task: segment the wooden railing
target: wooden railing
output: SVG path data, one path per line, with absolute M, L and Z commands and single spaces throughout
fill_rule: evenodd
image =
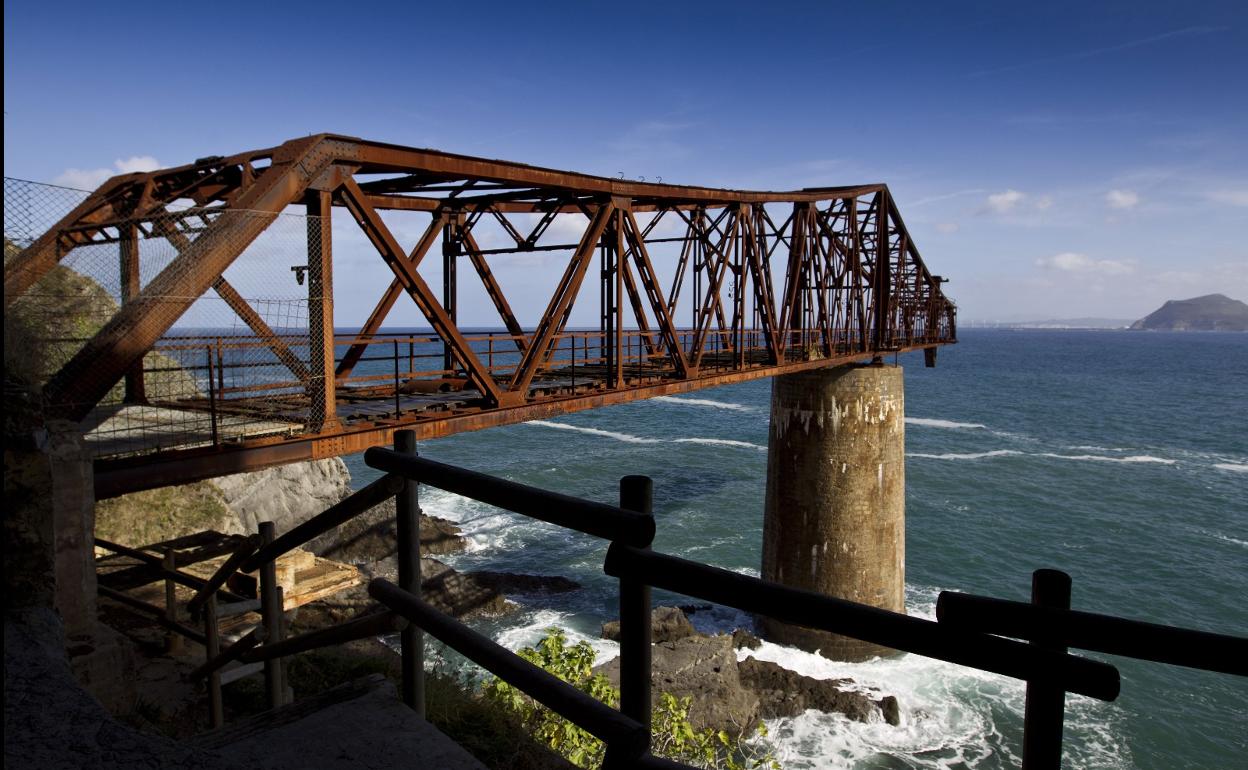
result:
M 169 619 L 163 609 L 150 604 L 145 611 L 173 632 L 204 645 L 207 659 L 191 676 L 208 679 L 212 726 L 223 724 L 220 670 L 230 662 L 263 663 L 270 706 L 287 702 L 281 659 L 309 650 L 399 631 L 402 698 L 424 716 L 424 632 L 429 634 L 606 742 L 605 767 L 679 768 L 685 765 L 649 755 L 651 714 L 651 586 L 783 621 L 1026 681 L 1023 760 L 1025 770 L 1059 768 L 1066 692 L 1112 701 L 1119 695 L 1120 678 L 1114 665 L 1069 654 L 1071 647 L 1248 677 L 1248 639 L 1069 610 L 1070 578 L 1054 570 L 1036 571 L 1031 604 L 943 591 L 935 622 L 790 587 L 650 550 L 655 533 L 651 479 L 640 475 L 622 478 L 618 507 L 568 496 L 418 457 L 412 431 L 398 431 L 394 450 L 376 446 L 365 453 L 365 462 L 386 475 L 277 538 L 270 523 L 261 524 L 260 533 L 244 540 L 208 581 L 163 567 L 161 575 L 198 591 L 188 606 L 203 619 L 203 634 Z M 424 484 L 611 542 L 604 563 L 605 573 L 619 580 L 621 710 L 613 710 L 431 606 L 421 598 L 418 484 Z M 397 501 L 398 583 L 374 578 L 367 591 L 386 608 L 330 627 L 283 639 L 281 587 L 276 582 L 275 559 L 370 509 L 392 494 Z M 223 589 L 233 571 L 259 571 L 261 626 L 221 650 L 216 619 L 224 612 L 256 607 Z M 132 603 L 141 602 L 109 590 L 105 595 Z M 149 563 L 162 561 L 154 555 L 133 552 Z M 122 553 L 134 551 L 108 542 L 102 545 Z M 218 606 L 218 596 L 234 602 Z

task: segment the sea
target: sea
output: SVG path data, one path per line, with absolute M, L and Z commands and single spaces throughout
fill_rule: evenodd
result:
M 933 619 L 938 593 L 949 589 L 1026 601 L 1033 569 L 1057 568 L 1073 576 L 1073 608 L 1215 632 L 1248 636 L 1248 334 L 1101 331 L 966 330 L 930 370 L 915 354 L 900 356 L 906 382 L 906 612 Z M 421 442 L 423 456 L 541 487 L 605 502 L 617 502 L 619 477 L 639 473 L 653 477 L 658 550 L 751 575 L 760 567 L 771 380 L 760 380 Z M 814 711 L 769 722 L 771 749 L 785 768 L 1008 768 L 1020 764 L 1025 687 L 1018 681 L 913 655 L 842 664 L 785 646 L 768 643 L 749 653 L 817 678 L 852 678 L 858 686 L 898 697 L 903 723 L 858 723 Z M 1121 670 L 1122 693 L 1114 703 L 1067 696 L 1065 768 L 1248 768 L 1248 679 L 1147 662 L 1103 656 Z M 614 644 L 598 639 L 601 623 L 616 617 L 616 582 L 602 573 L 605 543 L 427 487 L 420 490 L 423 511 L 459 523 L 470 543 L 466 552 L 440 557 L 459 570 L 485 569 L 567 576 L 583 586 L 567 595 L 515 596 L 516 612 L 473 622 L 509 649 L 534 643 L 552 626 L 591 643 L 602 661 L 619 653 Z M 752 622 L 736 610 L 714 607 L 691 616 L 701 631 L 726 630 Z M 345 458 L 358 488 L 378 476 L 358 455 Z M 691 599 L 655 591 L 655 604 L 692 604 Z

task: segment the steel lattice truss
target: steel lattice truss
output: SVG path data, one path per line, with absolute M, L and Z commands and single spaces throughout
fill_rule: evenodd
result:
M 128 401 L 143 401 L 142 361 L 196 299 L 212 289 L 240 317 L 302 388 L 303 428 L 289 435 L 225 443 L 197 446 L 100 461 L 103 495 L 294 460 L 352 452 L 385 440 L 397 427 L 414 427 L 427 438 L 620 402 L 925 348 L 934 363 L 935 346 L 955 342 L 955 310 L 922 260 L 884 184 L 818 188 L 789 192 L 752 192 L 627 181 L 319 134 L 255 152 L 201 159 L 190 166 L 113 177 L 5 266 L 5 308 L 76 248 L 116 242 L 121 263 L 122 307 L 45 385 L 46 402 L 66 417 L 82 421 L 120 381 L 126 383 Z M 278 214 L 296 204 L 326 225 L 308 233 L 309 297 L 305 346 L 297 349 L 270 327 L 222 275 Z M 333 338 L 331 208 L 345 207 L 393 274 L 362 330 L 348 339 Z M 435 370 L 408 369 L 390 387 L 352 388 L 354 371 L 378 339 L 386 316 L 404 293 L 416 304 L 441 344 L 443 365 Z M 522 327 L 489 262 L 500 255 L 547 251 L 568 254 L 562 277 L 534 329 Z M 485 343 L 457 326 L 459 283 L 464 277 L 479 279 L 507 332 Z M 398 397 L 422 379 L 462 394 L 450 409 L 406 409 Z M 146 285 L 139 285 L 136 243 L 164 238 L 179 254 Z M 345 392 L 395 400 L 394 415 L 355 421 L 339 406 Z M 381 213 L 400 210 L 427 221 L 414 248 L 404 249 Z M 572 307 L 578 302 L 601 309 L 597 332 L 568 330 Z M 442 285 L 435 290 L 419 271 L 436 244 L 441 245 Z M 507 233 L 503 247 L 482 248 L 474 234 L 487 225 Z M 246 411 L 247 393 L 211 406 Z M 658 248 L 669 254 L 663 282 L 655 265 Z M 575 240 L 556 221 L 581 223 Z

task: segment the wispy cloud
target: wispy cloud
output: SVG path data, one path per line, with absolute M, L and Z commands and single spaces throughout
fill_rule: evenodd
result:
M 1133 208 L 1139 204 L 1140 200 L 1140 196 L 1135 191 L 1122 189 L 1113 189 L 1108 192 L 1105 197 L 1107 205 L 1114 209 L 1121 210 L 1128 210 Z
M 942 201 L 970 195 L 980 195 L 987 191 L 982 188 L 972 188 L 930 196 L 918 200 L 913 202 L 906 203 L 906 208 L 911 209 Z
M 67 169 L 53 180 L 53 184 L 84 190 L 94 190 L 110 177 L 120 174 L 151 171 L 161 168 L 161 164 L 153 156 L 133 156 L 125 159 L 117 159 L 111 169 L 107 167 L 87 170 L 72 168 Z
M 1191 26 L 1113 45 L 1090 49 L 993 68 L 972 72 L 967 77 L 975 78 L 1052 64 L 1086 59 L 1155 44 L 1174 39 L 1206 35 L 1226 31 L 1229 27 Z
M 1206 196 L 1210 201 L 1238 207 L 1248 207 L 1248 189 L 1225 189 L 1209 192 Z
M 1116 260 L 1098 260 L 1081 253 L 1073 252 L 1063 252 L 1051 256 L 1041 257 L 1035 261 L 1038 266 L 1048 269 L 1068 273 L 1112 275 L 1119 275 L 1128 274 L 1134 271 L 1133 266 L 1127 262 Z
M 988 195 L 985 204 L 985 210 L 1001 214 L 1007 213 L 1013 210 L 1023 201 L 1028 197 L 1025 193 L 1012 189 L 1008 189 L 1002 192 Z

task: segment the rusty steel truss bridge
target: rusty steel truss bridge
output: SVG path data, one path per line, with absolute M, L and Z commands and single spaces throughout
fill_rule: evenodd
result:
M 932 366 L 937 346 L 956 341 L 955 307 L 923 262 L 885 184 L 815 188 L 786 192 L 757 192 L 628 181 L 329 135 L 315 135 L 254 152 L 203 158 L 187 166 L 117 176 L 39 219 L 34 215 L 51 195 L 44 187 L 5 178 L 5 312 L 60 313 L 64 294 L 97 296 L 85 333 L 48 332 L 40 356 L 54 363 L 41 385 L 48 413 L 80 423 L 95 456 L 98 498 L 296 461 L 353 453 L 390 440 L 395 429 L 410 428 L 427 438 L 920 349 Z M 341 223 L 354 222 L 387 267 L 374 309 L 361 329 L 344 335 L 333 328 L 333 210 Z M 499 261 L 525 256 L 554 264 L 545 311 L 508 301 Z M 494 306 L 501 331 L 473 332 L 457 322 L 466 278 Z M 399 334 L 382 332 L 388 314 L 399 301 L 413 301 L 432 331 Z M 575 304 L 598 309 L 597 328 L 575 328 L 570 321 Z M 274 299 L 268 287 L 296 284 L 300 295 Z

